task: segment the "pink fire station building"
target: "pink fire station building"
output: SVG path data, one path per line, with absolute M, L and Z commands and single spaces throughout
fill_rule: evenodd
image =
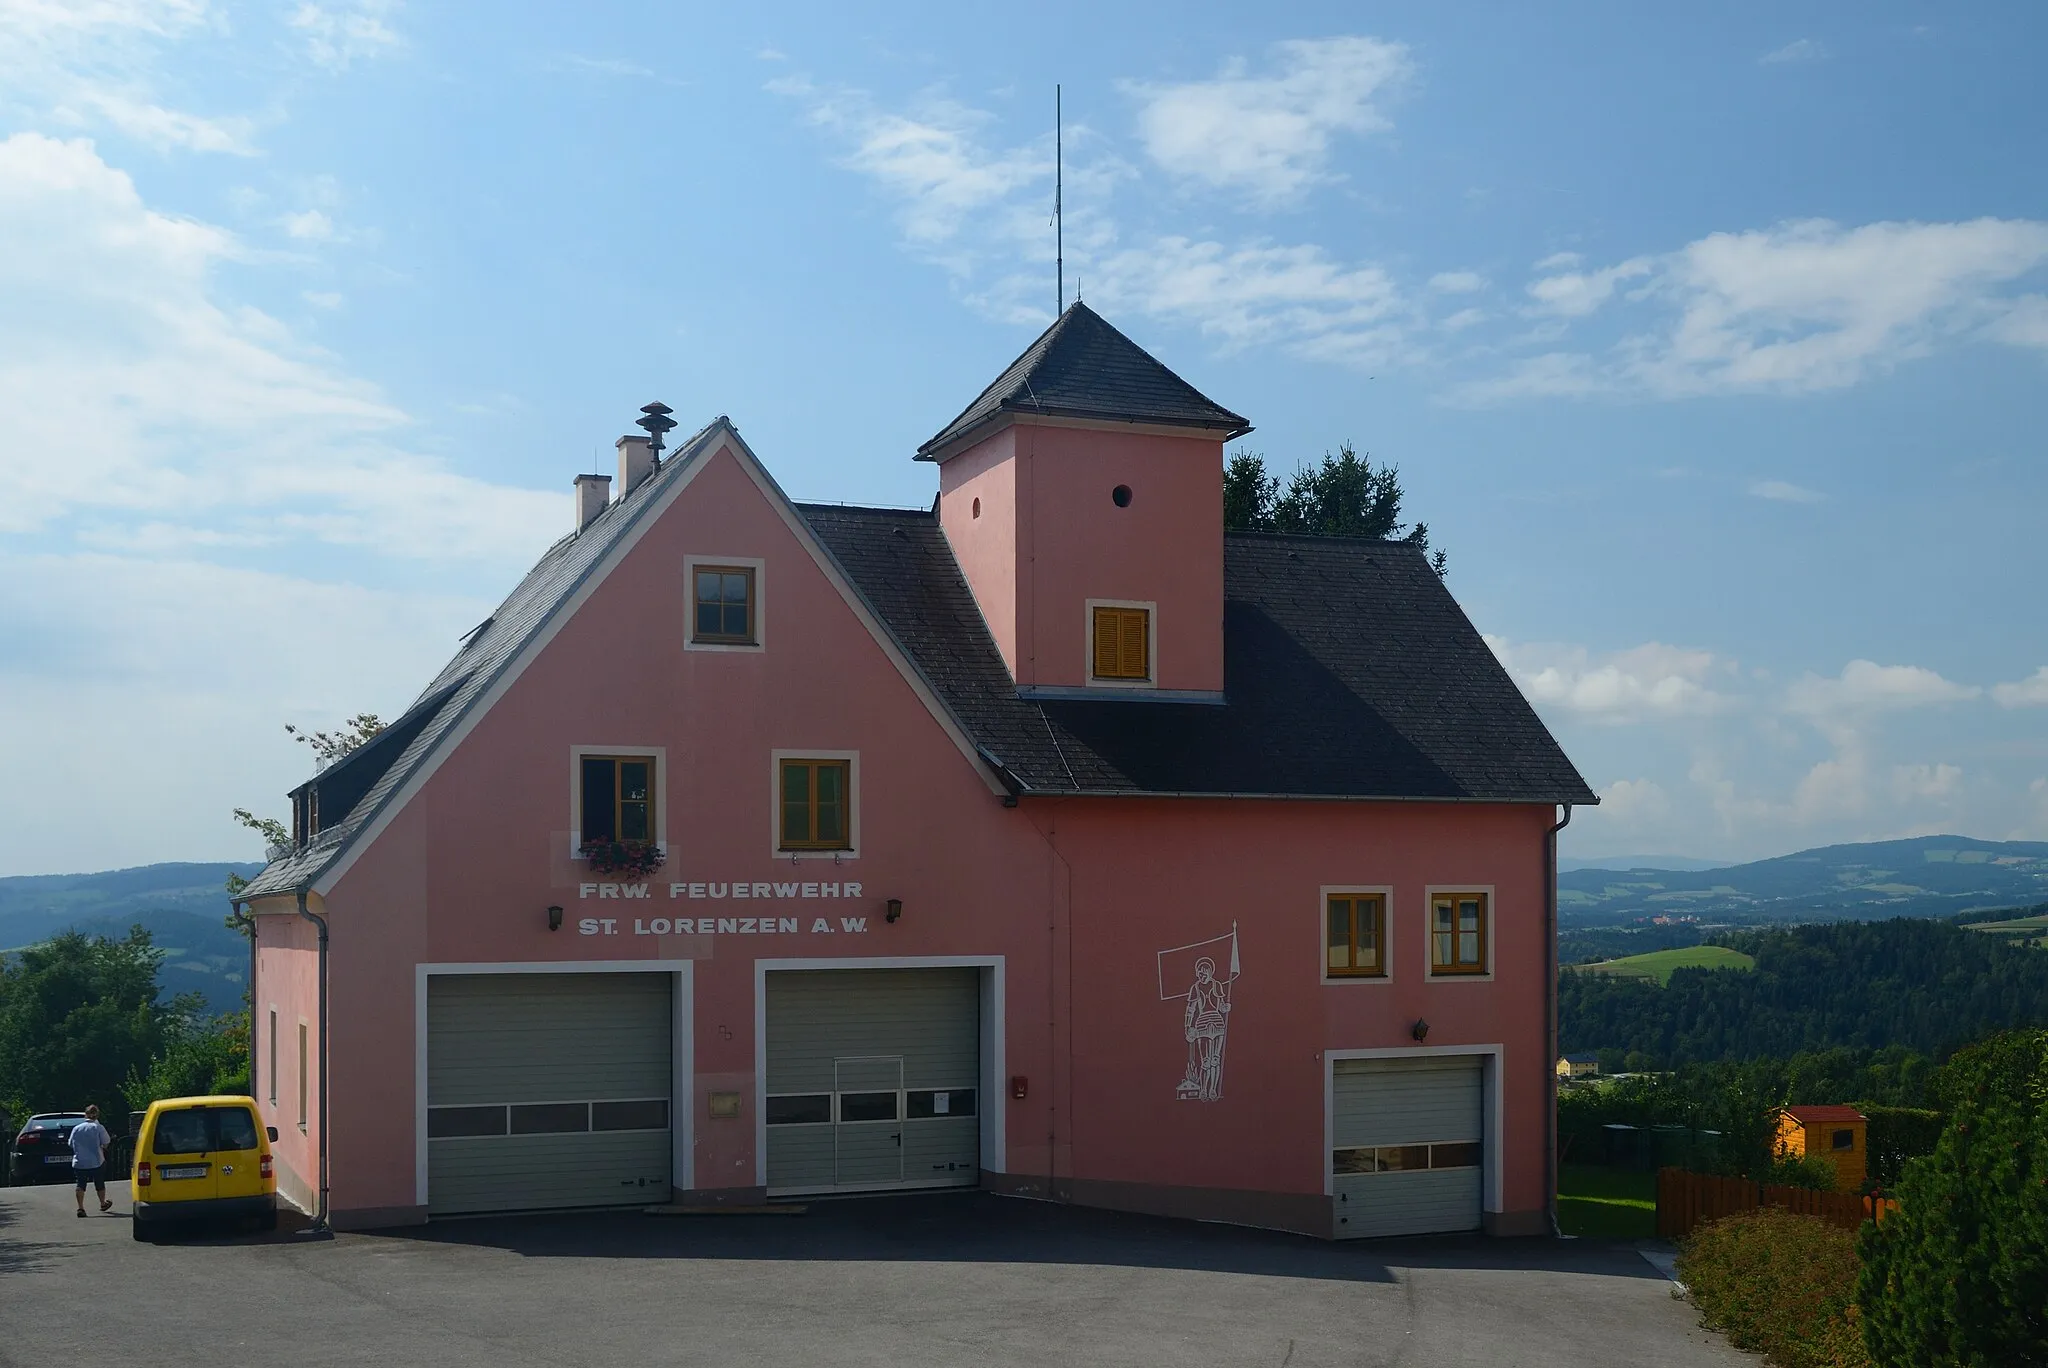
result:
M 1419 552 L 1407 544 L 1224 531 L 1222 446 L 1249 428 L 1078 303 L 917 453 L 939 476 L 930 511 L 794 504 L 724 416 L 663 452 L 660 435 L 619 441 L 619 477 L 577 476 L 574 523 L 394 724 L 293 792 L 294 840 L 241 896 L 255 916 L 255 1092 L 277 1127 L 280 1189 L 340 1227 L 391 1225 L 468 1212 L 774 1200 L 783 1196 L 953 1187 L 1344 1237 L 1480 1229 L 1510 1235 L 1551 1229 L 1555 829 L 1592 794 Z

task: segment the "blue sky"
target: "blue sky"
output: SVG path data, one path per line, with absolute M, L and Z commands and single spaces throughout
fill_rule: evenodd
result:
M 2048 460 L 2048 179 L 2038 173 L 2048 114 L 2034 66 L 2048 29 L 2039 6 L 1266 6 L 1226 20 L 1175 6 L 909 6 L 437 5 L 371 0 L 0 0 L 0 765 L 0 875 L 255 854 L 229 807 L 278 809 L 311 758 L 282 733 L 368 708 L 392 716 L 569 519 L 571 474 L 604 467 L 640 403 L 665 399 L 688 428 L 726 412 L 796 496 L 924 505 L 934 476 L 910 458 L 1051 316 L 1052 83 L 1065 84 L 1068 286 L 1257 430 L 1245 443 L 1285 470 L 1346 440 L 1399 467 L 1467 609 L 1607 802 L 1573 821 L 1567 852 L 1756 857 L 1826 842 L 1935 831 L 2048 840 Z

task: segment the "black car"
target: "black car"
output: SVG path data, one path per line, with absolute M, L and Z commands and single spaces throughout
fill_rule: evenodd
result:
M 54 1113 L 31 1116 L 14 1139 L 9 1170 L 10 1185 L 29 1185 L 47 1182 L 70 1182 L 72 1155 L 69 1144 L 71 1131 L 87 1119 L 83 1113 Z

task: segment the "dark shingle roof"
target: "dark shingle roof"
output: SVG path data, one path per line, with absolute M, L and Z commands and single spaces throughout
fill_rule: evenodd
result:
M 1225 794 L 1589 803 L 1597 800 L 1419 551 L 1404 543 L 1230 533 L 1225 539 L 1225 704 L 1020 699 L 935 517 L 928 513 L 804 504 L 800 512 L 978 746 L 1026 793 Z
M 402 749 L 370 743 L 366 760 L 386 766 L 370 783 L 362 773 L 349 774 L 347 787 L 363 794 L 343 813 L 328 809 L 321 814 L 326 826 L 303 847 L 270 864 L 237 897 L 248 899 L 293 891 L 318 878 L 377 816 L 450 731 L 454 730 L 515 658 L 606 556 L 653 509 L 660 491 L 731 426 L 722 417 L 680 445 L 661 470 L 609 506 L 590 526 L 555 543 L 483 625 L 471 632 L 461 648 L 390 730 L 413 733 Z M 321 776 L 337 775 L 357 757 L 352 756 Z
M 1215 404 L 1079 301 L 1071 306 L 947 427 L 919 448 L 918 459 L 932 459 L 938 448 L 1010 411 L 1062 417 L 1137 422 L 1215 430 L 1226 440 L 1251 430 L 1245 419 Z

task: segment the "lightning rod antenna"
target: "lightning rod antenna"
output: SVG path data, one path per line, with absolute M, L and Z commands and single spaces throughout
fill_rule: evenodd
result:
M 1056 258 L 1057 318 L 1064 310 L 1063 245 L 1063 124 L 1062 87 L 1056 83 L 1055 91 L 1056 107 L 1056 196 L 1055 200 Z

